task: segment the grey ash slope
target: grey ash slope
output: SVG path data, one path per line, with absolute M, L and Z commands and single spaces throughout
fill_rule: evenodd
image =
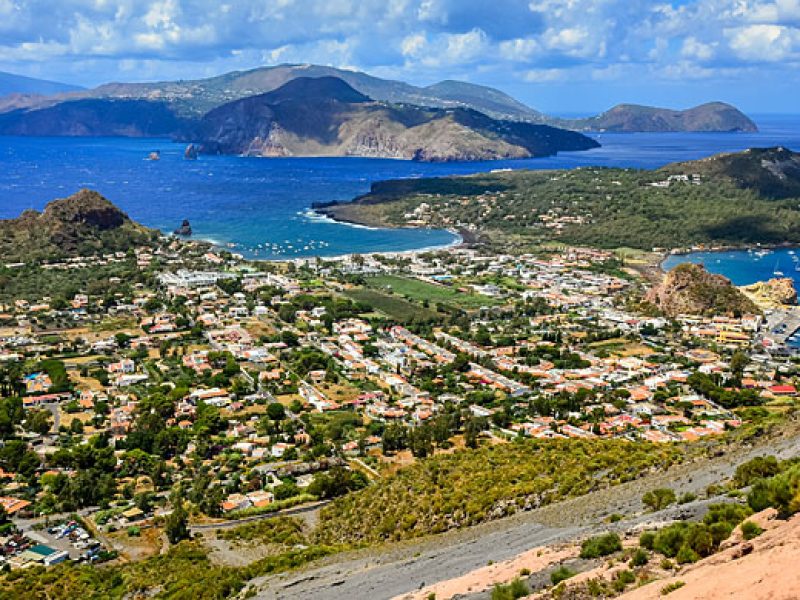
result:
M 578 133 L 524 122 L 496 120 L 474 110 L 463 108 L 439 109 L 374 101 L 337 77 L 296 78 L 275 91 L 231 102 L 209 112 L 190 136 L 201 141 L 204 151 L 255 156 L 358 156 L 435 161 L 487 160 L 551 155 L 561 151 L 590 149 L 598 146 L 595 141 Z

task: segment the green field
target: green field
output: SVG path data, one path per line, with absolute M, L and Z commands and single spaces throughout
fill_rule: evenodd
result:
M 439 319 L 440 315 L 433 310 L 427 309 L 404 299 L 398 296 L 385 294 L 374 289 L 363 289 L 348 290 L 345 294 L 355 301 L 367 304 L 376 310 L 400 323 L 434 321 Z
M 438 303 L 464 309 L 477 309 L 483 306 L 489 306 L 498 304 L 500 300 L 475 293 L 460 292 L 456 288 L 424 282 L 420 280 L 390 275 L 378 275 L 367 278 L 367 285 L 371 288 L 384 291 L 390 289 L 395 295 L 420 302 L 428 302 L 432 307 Z

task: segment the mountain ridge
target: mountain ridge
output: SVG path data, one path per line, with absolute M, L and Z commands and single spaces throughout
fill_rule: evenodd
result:
M 756 131 L 755 124 L 734 107 L 723 103 L 710 103 L 682 111 L 634 105 L 620 105 L 589 119 L 567 119 L 546 115 L 494 88 L 461 81 L 445 80 L 423 87 L 396 80 L 383 79 L 358 71 L 308 64 L 283 64 L 240 71 L 235 71 L 204 79 L 137 83 L 110 82 L 92 89 L 46 97 L 36 96 L 0 99 L 0 113 L 18 109 L 33 111 L 70 101 L 92 99 L 146 100 L 165 104 L 180 119 L 198 119 L 212 110 L 232 101 L 273 91 L 294 79 L 305 77 L 337 77 L 361 93 L 377 101 L 433 108 L 470 108 L 496 119 L 527 122 L 577 130 L 634 131 L 631 124 L 640 123 L 644 131 Z M 658 119 L 641 119 L 642 108 L 649 114 L 657 110 Z M 640 116 L 630 115 L 631 110 Z M 654 123 L 661 123 L 659 130 Z
M 436 109 L 374 101 L 337 77 L 294 79 L 275 91 L 234 101 L 210 111 L 191 135 L 199 141 L 204 152 L 261 156 L 357 156 L 407 159 L 432 162 L 521 158 L 554 154 L 562 150 L 584 150 L 599 146 L 596 142 L 578 133 L 536 124 L 495 120 L 479 112 L 467 108 Z
M 80 86 L 55 81 L 36 78 L 0 71 L 0 97 L 11 95 L 44 96 L 62 93 L 82 91 L 84 89 Z

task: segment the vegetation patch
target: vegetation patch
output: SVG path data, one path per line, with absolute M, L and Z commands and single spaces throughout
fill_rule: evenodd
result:
M 369 487 L 338 499 L 322 510 L 317 534 L 320 542 L 328 544 L 373 542 L 411 538 L 475 524 L 636 479 L 650 470 L 664 469 L 682 460 L 686 453 L 679 446 L 631 443 L 619 440 L 517 440 L 512 443 L 434 456 L 400 470 L 396 476 L 384 479 Z

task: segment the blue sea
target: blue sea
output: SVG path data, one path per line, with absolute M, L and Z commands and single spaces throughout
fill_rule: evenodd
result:
M 788 277 L 793 278 L 796 288 L 800 289 L 800 249 L 795 248 L 767 249 L 756 249 L 747 250 L 695 252 L 683 255 L 670 255 L 661 266 L 666 270 L 670 270 L 679 264 L 690 262 L 703 265 L 710 272 L 723 275 L 732 281 L 736 285 L 747 285 L 777 277 Z
M 0 218 L 13 218 L 27 208 L 41 209 L 52 199 L 67 196 L 84 187 L 98 190 L 139 222 L 169 233 L 184 219 L 190 219 L 196 237 L 231 246 L 250 258 L 275 259 L 308 256 L 331 256 L 360 252 L 399 251 L 447 245 L 458 240 L 452 232 L 438 230 L 372 229 L 336 223 L 317 217 L 308 210 L 313 202 L 346 201 L 368 191 L 372 182 L 386 179 L 466 174 L 498 169 L 549 169 L 591 166 L 656 168 L 671 162 L 689 160 L 724 151 L 738 151 L 749 147 L 781 145 L 800 151 L 800 116 L 763 116 L 755 119 L 762 131 L 755 134 L 594 134 L 603 147 L 585 152 L 566 152 L 554 157 L 527 160 L 434 164 L 392 160 L 349 158 L 248 158 L 232 156 L 202 156 L 196 161 L 183 160 L 184 145 L 161 139 L 94 138 L 34 138 L 0 137 Z M 151 151 L 160 151 L 161 161 L 145 160 Z

